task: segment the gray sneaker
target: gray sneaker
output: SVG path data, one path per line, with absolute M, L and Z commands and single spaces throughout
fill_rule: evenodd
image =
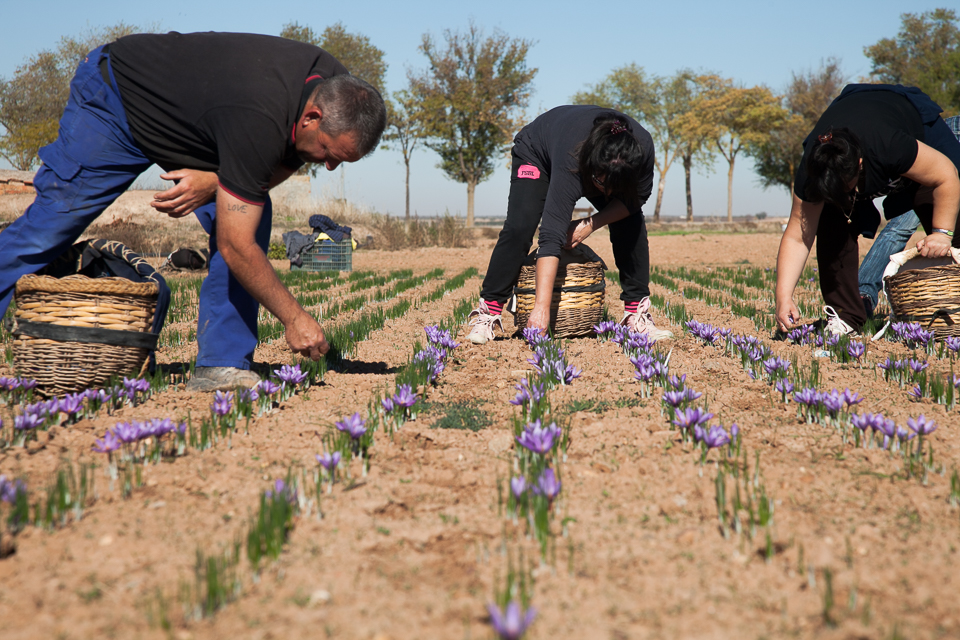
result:
M 499 325 L 501 333 L 503 329 L 501 316 L 493 314 L 488 307 L 486 301 L 481 299 L 477 308 L 472 311 L 467 318 L 471 319 L 469 323 L 473 327 L 467 337 L 470 342 L 480 345 L 484 344 L 488 341 L 494 339 L 494 333 L 493 328 L 495 324 Z
M 249 370 L 230 367 L 196 367 L 193 375 L 186 385 L 186 390 L 191 391 L 203 392 L 224 391 L 233 390 L 239 387 L 252 388 L 262 380 L 259 375 Z
M 619 324 L 627 327 L 630 331 L 642 334 L 647 334 L 654 342 L 664 339 L 674 338 L 674 334 L 670 330 L 664 329 L 658 329 L 649 311 L 651 305 L 649 297 L 645 297 L 640 303 L 635 313 L 626 313 Z

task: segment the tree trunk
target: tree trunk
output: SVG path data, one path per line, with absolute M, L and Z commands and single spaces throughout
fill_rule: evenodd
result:
M 732 188 L 734 169 L 735 157 L 731 155 L 728 172 L 728 186 L 727 219 L 728 223 L 732 223 Z
M 660 214 L 664 190 L 665 188 L 665 173 L 660 171 L 660 175 L 657 192 L 657 196 L 654 214 L 654 223 L 660 223 Z
M 692 199 L 691 179 L 692 167 L 692 154 L 686 153 L 683 157 L 683 163 L 685 175 L 686 204 L 687 208 L 686 218 L 687 222 L 692 221 L 693 216 Z
M 405 159 L 405 166 L 406 171 L 405 182 L 405 217 L 408 222 L 410 218 L 410 164 L 409 159 Z
M 466 227 L 474 227 L 474 200 L 476 185 L 477 183 L 473 181 L 467 181 L 467 212 Z

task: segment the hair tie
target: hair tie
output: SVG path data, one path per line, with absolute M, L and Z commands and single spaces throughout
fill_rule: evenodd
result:
M 832 141 L 833 135 L 831 131 L 827 133 L 818 135 L 818 139 L 820 143 L 827 143 Z
M 611 125 L 610 130 L 611 135 L 616 135 L 627 131 L 627 126 L 623 123 L 618 120 Z

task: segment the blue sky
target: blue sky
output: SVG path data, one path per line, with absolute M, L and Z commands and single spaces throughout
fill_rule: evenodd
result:
M 920 12 L 950 3 L 915 0 L 909 3 L 880 0 L 777 2 L 670 1 L 538 2 L 491 0 L 473 3 L 427 0 L 380 2 L 306 3 L 286 0 L 213 2 L 203 0 L 151 2 L 108 0 L 81 2 L 53 0 L 40 4 L 21 2 L 3 8 L 4 34 L 0 41 L 0 76 L 8 77 L 25 57 L 41 49 L 54 47 L 59 37 L 123 21 L 136 25 L 157 24 L 162 31 L 229 31 L 277 34 L 286 22 L 296 21 L 319 30 L 340 20 L 348 31 L 362 33 L 386 53 L 388 91 L 404 87 L 407 69 L 424 67 L 424 59 L 417 49 L 424 31 L 441 38 L 444 29 L 464 30 L 471 20 L 488 32 L 498 28 L 512 36 L 533 40 L 529 64 L 539 69 L 528 115 L 533 116 L 554 106 L 568 102 L 573 93 L 602 78 L 614 68 L 634 61 L 653 74 L 667 75 L 686 67 L 718 73 L 748 85 L 764 84 L 779 92 L 794 72 L 814 68 L 830 55 L 839 58 L 846 75 L 853 79 L 869 74 L 870 66 L 862 48 L 897 33 L 903 11 Z M 403 167 L 399 152 L 382 150 L 345 170 L 347 198 L 382 212 L 403 215 Z M 435 166 L 437 157 L 427 149 L 415 153 L 411 171 L 411 207 L 423 217 L 446 211 L 462 215 L 466 209 L 466 186 L 447 179 Z M 772 215 L 788 215 L 788 193 L 783 189 L 761 190 L 748 158 L 737 162 L 734 181 L 734 215 L 766 211 Z M 693 185 L 695 215 L 726 215 L 726 165 L 721 158 L 712 171 L 695 173 Z M 476 215 L 504 215 L 509 177 L 505 167 L 476 189 Z M 681 165 L 669 171 L 662 214 L 683 215 L 685 206 Z M 325 174 L 314 181 L 314 193 L 337 195 L 340 174 Z

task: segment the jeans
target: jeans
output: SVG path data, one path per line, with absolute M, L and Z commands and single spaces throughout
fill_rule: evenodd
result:
M 506 219 L 491 257 L 481 290 L 481 299 L 504 303 L 511 297 L 524 261 L 531 248 L 533 239 L 541 220 L 549 183 L 545 170 L 540 170 L 537 178 L 520 177 L 519 172 L 523 161 L 513 154 L 510 189 Z M 644 217 L 640 212 L 609 225 L 610 238 L 617 267 L 620 271 L 622 293 L 621 300 L 628 302 L 637 302 L 649 296 L 649 248 Z
M 879 234 L 865 257 L 859 269 L 859 294 L 869 302 L 868 315 L 871 315 L 878 302 L 878 297 L 883 285 L 882 279 L 883 273 L 889 262 L 889 256 L 903 250 L 907 242 L 916 230 L 920 222 L 915 212 L 910 211 L 890 220 L 886 226 Z
M 17 280 L 24 275 L 35 273 L 64 253 L 99 215 L 131 185 L 152 163 L 139 148 L 131 135 L 119 93 L 114 82 L 104 82 L 99 66 L 103 51 L 101 47 L 93 50 L 79 66 L 71 83 L 68 102 L 60 122 L 57 140 L 39 151 L 43 163 L 34 178 L 36 198 L 23 214 L 0 234 L 0 316 L 4 313 L 11 302 Z M 201 288 L 198 365 L 249 368 L 257 339 L 256 325 L 258 305 L 230 274 L 216 248 L 215 205 L 211 202 L 195 212 L 210 237 L 211 261 L 210 272 Z M 268 201 L 256 233 L 257 242 L 266 252 L 273 212 Z

